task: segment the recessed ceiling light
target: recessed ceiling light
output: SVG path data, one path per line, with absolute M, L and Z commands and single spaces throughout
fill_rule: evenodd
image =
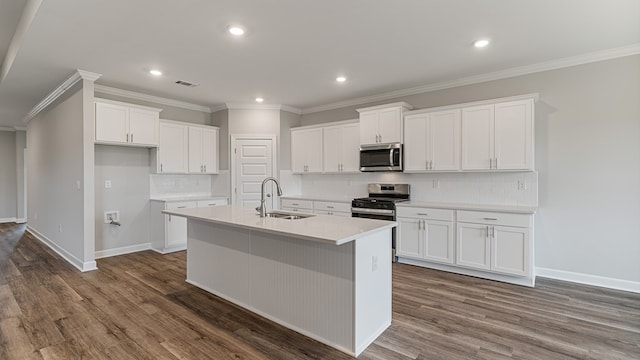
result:
M 342 76 L 340 76 L 336 78 L 336 81 L 339 82 L 344 82 L 346 81 L 346 77 Z
M 153 69 L 149 71 L 150 74 L 156 76 L 161 76 L 162 74 L 163 73 L 159 70 L 157 70 Z
M 244 34 L 245 32 L 244 28 L 243 28 L 239 26 L 230 26 L 228 29 L 229 33 L 235 36 L 240 36 Z
M 257 97 L 255 100 L 256 102 L 261 103 L 265 100 L 264 99 L 260 97 Z
M 489 40 L 483 39 L 475 41 L 473 45 L 478 48 L 481 48 L 487 46 L 489 44 Z

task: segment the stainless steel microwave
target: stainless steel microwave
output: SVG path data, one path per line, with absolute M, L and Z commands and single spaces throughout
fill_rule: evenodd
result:
M 403 161 L 402 144 L 398 143 L 394 143 L 390 144 L 360 145 L 360 171 L 364 172 L 387 171 L 402 171 L 403 167 Z

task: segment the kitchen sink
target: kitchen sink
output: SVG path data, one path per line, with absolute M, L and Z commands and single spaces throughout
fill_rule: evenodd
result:
M 265 214 L 266 217 L 278 218 L 283 219 L 291 220 L 302 219 L 312 217 L 316 215 L 304 214 L 295 214 L 283 212 L 270 212 Z

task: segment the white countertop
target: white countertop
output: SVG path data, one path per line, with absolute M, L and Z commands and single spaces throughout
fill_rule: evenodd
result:
M 149 198 L 151 201 L 170 202 L 195 201 L 217 200 L 222 199 L 228 199 L 228 197 L 223 195 L 172 195 L 170 196 L 158 196 Z
M 531 214 L 535 213 L 538 207 L 532 206 L 504 205 L 478 204 L 452 203 L 438 202 L 408 201 L 395 204 L 398 207 L 413 207 L 430 208 L 443 209 L 460 210 L 485 211 Z
M 303 239 L 341 245 L 355 240 L 365 235 L 396 226 L 397 222 L 369 219 L 322 215 L 315 215 L 308 218 L 292 220 L 265 217 L 261 219 L 254 208 L 245 208 L 234 206 L 217 206 L 215 207 L 179 209 L 173 210 L 166 210 L 162 213 L 220 224 L 290 236 Z
M 336 196 L 332 197 L 331 195 L 320 195 L 316 196 L 310 195 L 284 195 L 279 198 L 284 199 L 305 200 L 318 201 L 333 202 L 350 203 L 355 197 L 344 197 Z

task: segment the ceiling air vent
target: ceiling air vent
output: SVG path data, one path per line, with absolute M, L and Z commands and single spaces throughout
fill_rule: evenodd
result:
M 188 87 L 195 87 L 199 85 L 199 84 L 189 82 L 181 80 L 179 80 L 175 82 L 176 84 Z

